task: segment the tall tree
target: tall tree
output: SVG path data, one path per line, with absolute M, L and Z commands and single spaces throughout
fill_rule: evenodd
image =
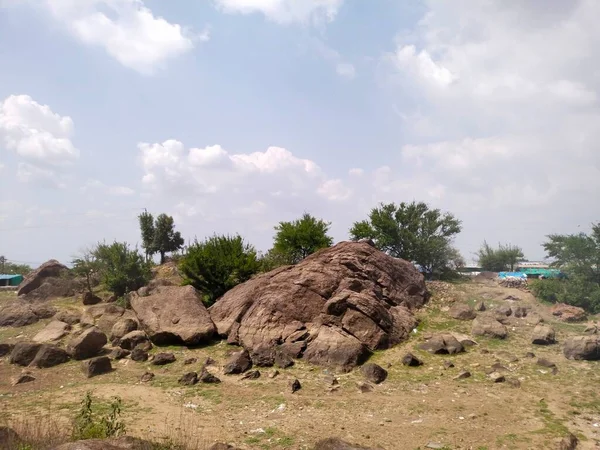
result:
M 146 211 L 138 216 L 140 227 L 141 234 L 142 238 L 142 247 L 145 252 L 147 262 L 156 251 L 154 248 L 155 228 L 154 223 L 154 219 L 152 214 Z
M 507 270 L 514 271 L 515 267 L 518 262 L 523 260 L 524 256 L 522 249 L 516 245 L 508 244 L 499 244 L 497 249 L 492 248 L 485 240 L 478 252 L 478 261 L 483 270 L 487 271 L 498 272 Z
M 450 213 L 444 213 L 438 209 L 432 209 L 426 204 L 422 202 L 415 202 L 407 203 L 403 202 L 398 205 L 393 203 L 381 205 L 372 209 L 367 220 L 354 223 L 350 230 L 351 239 L 356 240 L 364 238 L 372 239 L 377 247 L 392 256 L 404 259 L 418 264 L 428 277 L 438 277 L 449 270 L 452 264 L 451 260 L 456 258 L 456 251 L 452 249 L 451 243 L 454 236 L 461 231 L 461 222 Z
M 184 240 L 179 232 L 174 230 L 174 218 L 165 214 L 160 214 L 156 219 L 154 226 L 154 237 L 152 247 L 154 250 L 160 254 L 160 262 L 162 265 L 165 261 L 165 253 L 176 251 L 183 248 Z
M 93 285 L 92 281 L 95 276 L 99 275 L 102 267 L 101 263 L 97 258 L 94 250 L 86 249 L 81 252 L 79 256 L 72 261 L 73 270 L 76 275 L 83 277 L 86 281 L 86 285 L 88 292 L 93 293 Z
M 311 254 L 320 249 L 328 247 L 332 245 L 333 239 L 327 235 L 330 224 L 305 212 L 301 218 L 291 222 L 281 222 L 275 227 L 276 233 L 274 239 L 273 254 L 282 256 L 290 264 L 296 264 Z

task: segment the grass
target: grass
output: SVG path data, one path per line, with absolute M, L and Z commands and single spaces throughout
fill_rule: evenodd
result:
M 269 427 L 258 433 L 245 439 L 245 443 L 255 448 L 258 448 L 266 450 L 273 449 L 285 449 L 292 448 L 295 443 L 295 439 L 293 436 L 287 435 L 274 427 Z
M 538 406 L 538 410 L 534 413 L 543 420 L 544 427 L 533 432 L 535 434 L 549 435 L 555 437 L 563 437 L 569 433 L 569 429 L 564 425 L 563 420 L 557 418 L 553 412 L 549 408 L 545 400 L 541 400 Z

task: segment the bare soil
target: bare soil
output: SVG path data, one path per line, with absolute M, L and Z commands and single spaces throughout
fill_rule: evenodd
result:
M 37 379 L 33 382 L 13 387 L 10 379 L 24 370 L 0 357 L 0 423 L 14 424 L 26 417 L 66 425 L 77 412 L 80 401 L 88 389 L 103 408 L 115 395 L 123 399 L 123 416 L 129 434 L 156 441 L 185 442 L 189 448 L 203 449 L 217 441 L 230 443 L 241 449 L 310 449 L 317 440 L 333 436 L 364 446 L 387 449 L 424 449 L 429 444 L 437 444 L 446 449 L 555 449 L 559 440 L 570 432 L 579 436 L 581 449 L 600 448 L 600 362 L 568 361 L 562 354 L 562 344 L 567 336 L 582 333 L 586 324 L 566 324 L 555 321 L 547 305 L 540 304 L 530 294 L 519 290 L 498 287 L 491 279 L 455 285 L 434 283 L 432 301 L 418 314 L 421 322 L 409 341 L 390 350 L 378 352 L 370 359 L 390 371 L 388 379 L 370 392 L 361 393 L 357 385 L 364 380 L 359 369 L 347 374 L 335 374 L 328 370 L 299 362 L 273 379 L 268 376 L 274 369 L 260 369 L 262 376 L 256 380 L 242 380 L 240 376 L 225 376 L 221 369 L 228 353 L 235 349 L 223 343 L 197 349 L 177 347 L 155 348 L 152 352 L 171 351 L 178 357 L 175 363 L 160 367 L 128 360 L 113 362 L 113 373 L 86 379 L 75 361 L 49 369 L 29 369 Z M 559 344 L 545 347 L 530 345 L 533 326 L 527 319 L 511 319 L 508 340 L 476 338 L 477 344 L 458 356 L 438 356 L 419 351 L 417 346 L 427 334 L 448 331 L 469 334 L 471 323 L 454 320 L 447 315 L 448 306 L 454 301 L 475 304 L 483 299 L 489 309 L 504 304 L 528 306 L 556 329 Z M 176 380 L 187 371 L 198 371 L 208 356 L 217 361 L 209 370 L 223 381 L 218 385 L 179 386 Z M 0 328 L 0 342 L 12 342 L 31 337 L 45 325 L 46 321 L 24 328 Z M 507 382 L 494 384 L 485 373 L 496 361 L 505 366 Z M 537 358 L 524 358 L 529 351 L 557 363 L 558 374 L 536 364 Z M 426 363 L 420 367 L 404 367 L 400 360 L 410 350 Z M 54 302 L 60 308 L 82 308 L 75 299 L 60 299 Z M 153 381 L 143 384 L 138 378 L 148 370 L 156 375 Z M 332 390 L 327 378 L 333 374 L 339 378 L 339 388 Z M 300 380 L 302 389 L 292 394 L 290 386 L 294 379 Z M 463 369 L 471 372 L 471 378 L 455 380 Z M 13 293 L 0 293 L 0 303 L 12 299 Z M 185 366 L 183 360 L 196 357 L 197 363 Z M 454 362 L 455 368 L 443 369 L 446 360 Z M 516 301 L 503 300 L 510 295 L 521 299 Z

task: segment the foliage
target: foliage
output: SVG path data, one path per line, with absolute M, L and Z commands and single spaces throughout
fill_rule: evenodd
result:
M 10 262 L 3 256 L 0 256 L 0 273 L 4 274 L 15 275 L 26 275 L 32 271 L 32 269 L 29 265 Z
M 87 392 L 81 403 L 81 408 L 74 421 L 72 440 L 101 439 L 121 436 L 125 433 L 125 425 L 120 419 L 122 400 L 116 396 L 110 405 L 110 411 L 104 415 L 100 415 L 94 412 L 93 407 L 93 400 L 90 392 Z
M 94 276 L 100 273 L 102 267 L 100 262 L 92 250 L 87 249 L 81 252 L 80 256 L 72 261 L 74 275 L 85 278 L 86 282 L 86 286 L 89 292 L 92 292 L 92 283 Z
M 128 243 L 115 242 L 110 245 L 104 243 L 100 244 L 94 249 L 93 254 L 100 266 L 100 272 L 102 280 L 108 290 L 109 290 L 119 297 L 136 290 L 147 284 L 151 276 L 149 265 L 144 259 L 137 249 L 130 249 Z
M 499 244 L 497 249 L 492 248 L 485 240 L 478 252 L 479 265 L 486 271 L 498 272 L 507 270 L 514 271 L 515 266 L 518 262 L 523 260 L 524 256 L 522 249 L 520 247 L 509 244 Z
M 547 302 L 554 303 L 558 302 L 563 296 L 565 291 L 566 282 L 558 279 L 535 279 L 528 282 L 528 286 L 535 297 Z
M 275 228 L 276 232 L 273 249 L 274 255 L 285 258 L 289 264 L 296 264 L 311 254 L 320 249 L 328 247 L 332 245 L 333 239 L 327 235 L 330 225 L 329 223 L 305 213 L 301 218 L 291 222 L 280 222 Z
M 249 279 L 260 270 L 260 265 L 255 248 L 245 242 L 240 235 L 230 236 L 221 236 L 215 235 L 202 242 L 195 241 L 188 249 L 180 264 L 180 269 L 187 284 L 191 284 L 202 293 L 206 304 L 211 305 L 231 288 Z
M 142 248 L 144 248 L 147 260 L 156 253 L 160 253 L 160 263 L 164 264 L 166 253 L 179 251 L 183 246 L 184 240 L 179 232 L 175 231 L 174 218 L 162 213 L 154 221 L 153 214 L 145 212 L 138 216 L 142 238 Z
M 372 209 L 367 220 L 354 223 L 350 230 L 351 239 L 356 240 L 364 238 L 372 239 L 377 247 L 392 256 L 404 259 L 418 264 L 428 277 L 440 277 L 453 270 L 453 266 L 458 262 L 456 250 L 451 247 L 452 238 L 461 231 L 461 222 L 449 213 L 443 213 L 438 209 L 431 209 L 426 203 L 418 202 L 402 203 L 398 205 L 393 203 L 381 205 Z
M 260 265 L 260 272 L 264 272 L 263 273 L 271 271 L 279 267 L 285 266 L 290 264 L 289 258 L 285 255 L 280 253 L 273 249 L 271 249 L 264 254 L 259 255 L 258 258 Z

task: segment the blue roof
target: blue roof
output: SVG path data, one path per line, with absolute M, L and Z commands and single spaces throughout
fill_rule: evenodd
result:
M 0 274 L 0 280 L 9 280 L 14 278 L 21 277 L 21 275 L 13 274 Z

